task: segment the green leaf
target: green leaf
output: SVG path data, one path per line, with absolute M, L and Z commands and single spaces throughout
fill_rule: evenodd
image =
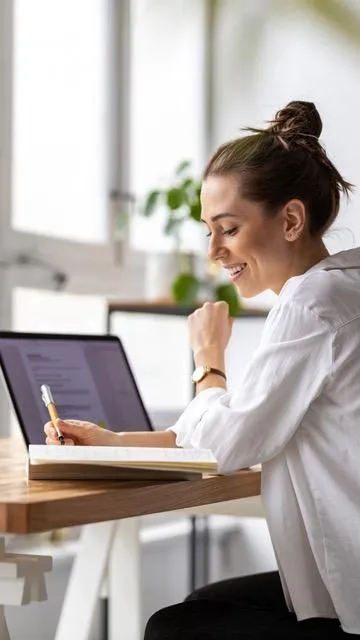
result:
M 180 187 L 182 190 L 187 192 L 190 190 L 191 194 L 194 190 L 195 185 L 195 181 L 192 178 L 188 177 L 181 182 Z
M 175 175 L 179 176 L 180 175 L 191 166 L 191 162 L 188 160 L 184 160 L 178 165 L 175 171 Z
M 178 209 L 183 205 L 184 201 L 184 195 L 183 190 L 177 187 L 173 187 L 175 188 L 172 188 L 166 192 L 166 199 L 168 207 L 172 210 L 176 210 Z
M 193 306 L 196 302 L 200 284 L 196 277 L 192 274 L 188 273 L 185 273 L 180 275 L 176 278 L 172 284 L 172 292 L 174 297 L 177 302 L 183 305 L 188 306 Z
M 171 216 L 167 219 L 167 220 L 164 226 L 164 231 L 165 235 L 175 235 L 177 234 L 185 219 L 186 218 L 180 217 L 182 218 Z
M 196 200 L 191 203 L 189 212 L 192 219 L 199 222 L 201 218 L 201 205 L 200 200 Z
M 231 317 L 235 317 L 239 315 L 241 310 L 241 305 L 235 287 L 231 284 L 219 284 L 215 289 L 216 300 L 223 300 L 227 302 L 229 306 L 229 314 Z
M 200 200 L 200 192 L 201 186 L 198 181 L 192 178 L 188 178 L 182 182 L 180 186 L 183 189 L 185 198 L 187 203 L 191 204 L 195 200 Z
M 145 204 L 143 210 L 143 216 L 148 217 L 152 215 L 155 209 L 158 204 L 159 196 L 161 195 L 161 191 L 155 190 L 149 193 L 146 199 Z

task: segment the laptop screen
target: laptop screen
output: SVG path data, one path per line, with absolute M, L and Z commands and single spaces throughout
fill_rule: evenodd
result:
M 0 361 L 6 385 L 22 431 L 27 444 L 44 444 L 43 424 L 50 420 L 48 412 L 41 399 L 40 387 L 44 384 L 49 386 L 60 417 L 64 419 L 76 419 L 90 421 L 115 431 L 151 430 L 151 424 L 141 398 L 120 340 L 112 336 L 72 336 L 0 332 Z

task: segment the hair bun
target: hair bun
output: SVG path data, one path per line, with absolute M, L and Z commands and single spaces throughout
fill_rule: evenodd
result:
M 292 101 L 285 107 L 277 112 L 275 116 L 267 130 L 276 135 L 286 136 L 297 135 L 310 135 L 319 138 L 322 130 L 322 121 L 314 103 L 302 101 Z

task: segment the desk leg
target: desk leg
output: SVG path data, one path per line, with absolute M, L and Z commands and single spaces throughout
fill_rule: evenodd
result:
M 10 637 L 5 619 L 4 608 L 1 604 L 0 607 L 0 640 L 10 640 Z
M 108 640 L 140 640 L 142 628 L 140 594 L 140 558 L 139 527 L 137 517 L 116 522 L 116 529 L 108 565 L 109 625 L 109 635 Z
M 105 522 L 83 526 L 81 541 L 81 547 L 74 563 L 66 592 L 63 606 L 57 628 L 55 640 L 68 640 L 72 638 L 79 640 L 87 640 L 90 630 L 95 608 L 98 602 L 98 596 L 106 568 L 116 526 L 116 522 Z
M 189 539 L 189 543 L 190 547 L 189 552 L 189 593 L 209 583 L 210 548 L 210 533 L 208 517 L 204 516 L 191 516 L 191 529 Z

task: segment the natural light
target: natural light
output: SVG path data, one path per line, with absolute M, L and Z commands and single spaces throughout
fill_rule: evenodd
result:
M 100 0 L 16 0 L 14 22 L 14 98 L 13 225 L 16 229 L 76 240 L 101 241 L 106 238 L 107 174 L 106 129 L 107 116 L 106 65 L 107 22 L 106 3 Z

